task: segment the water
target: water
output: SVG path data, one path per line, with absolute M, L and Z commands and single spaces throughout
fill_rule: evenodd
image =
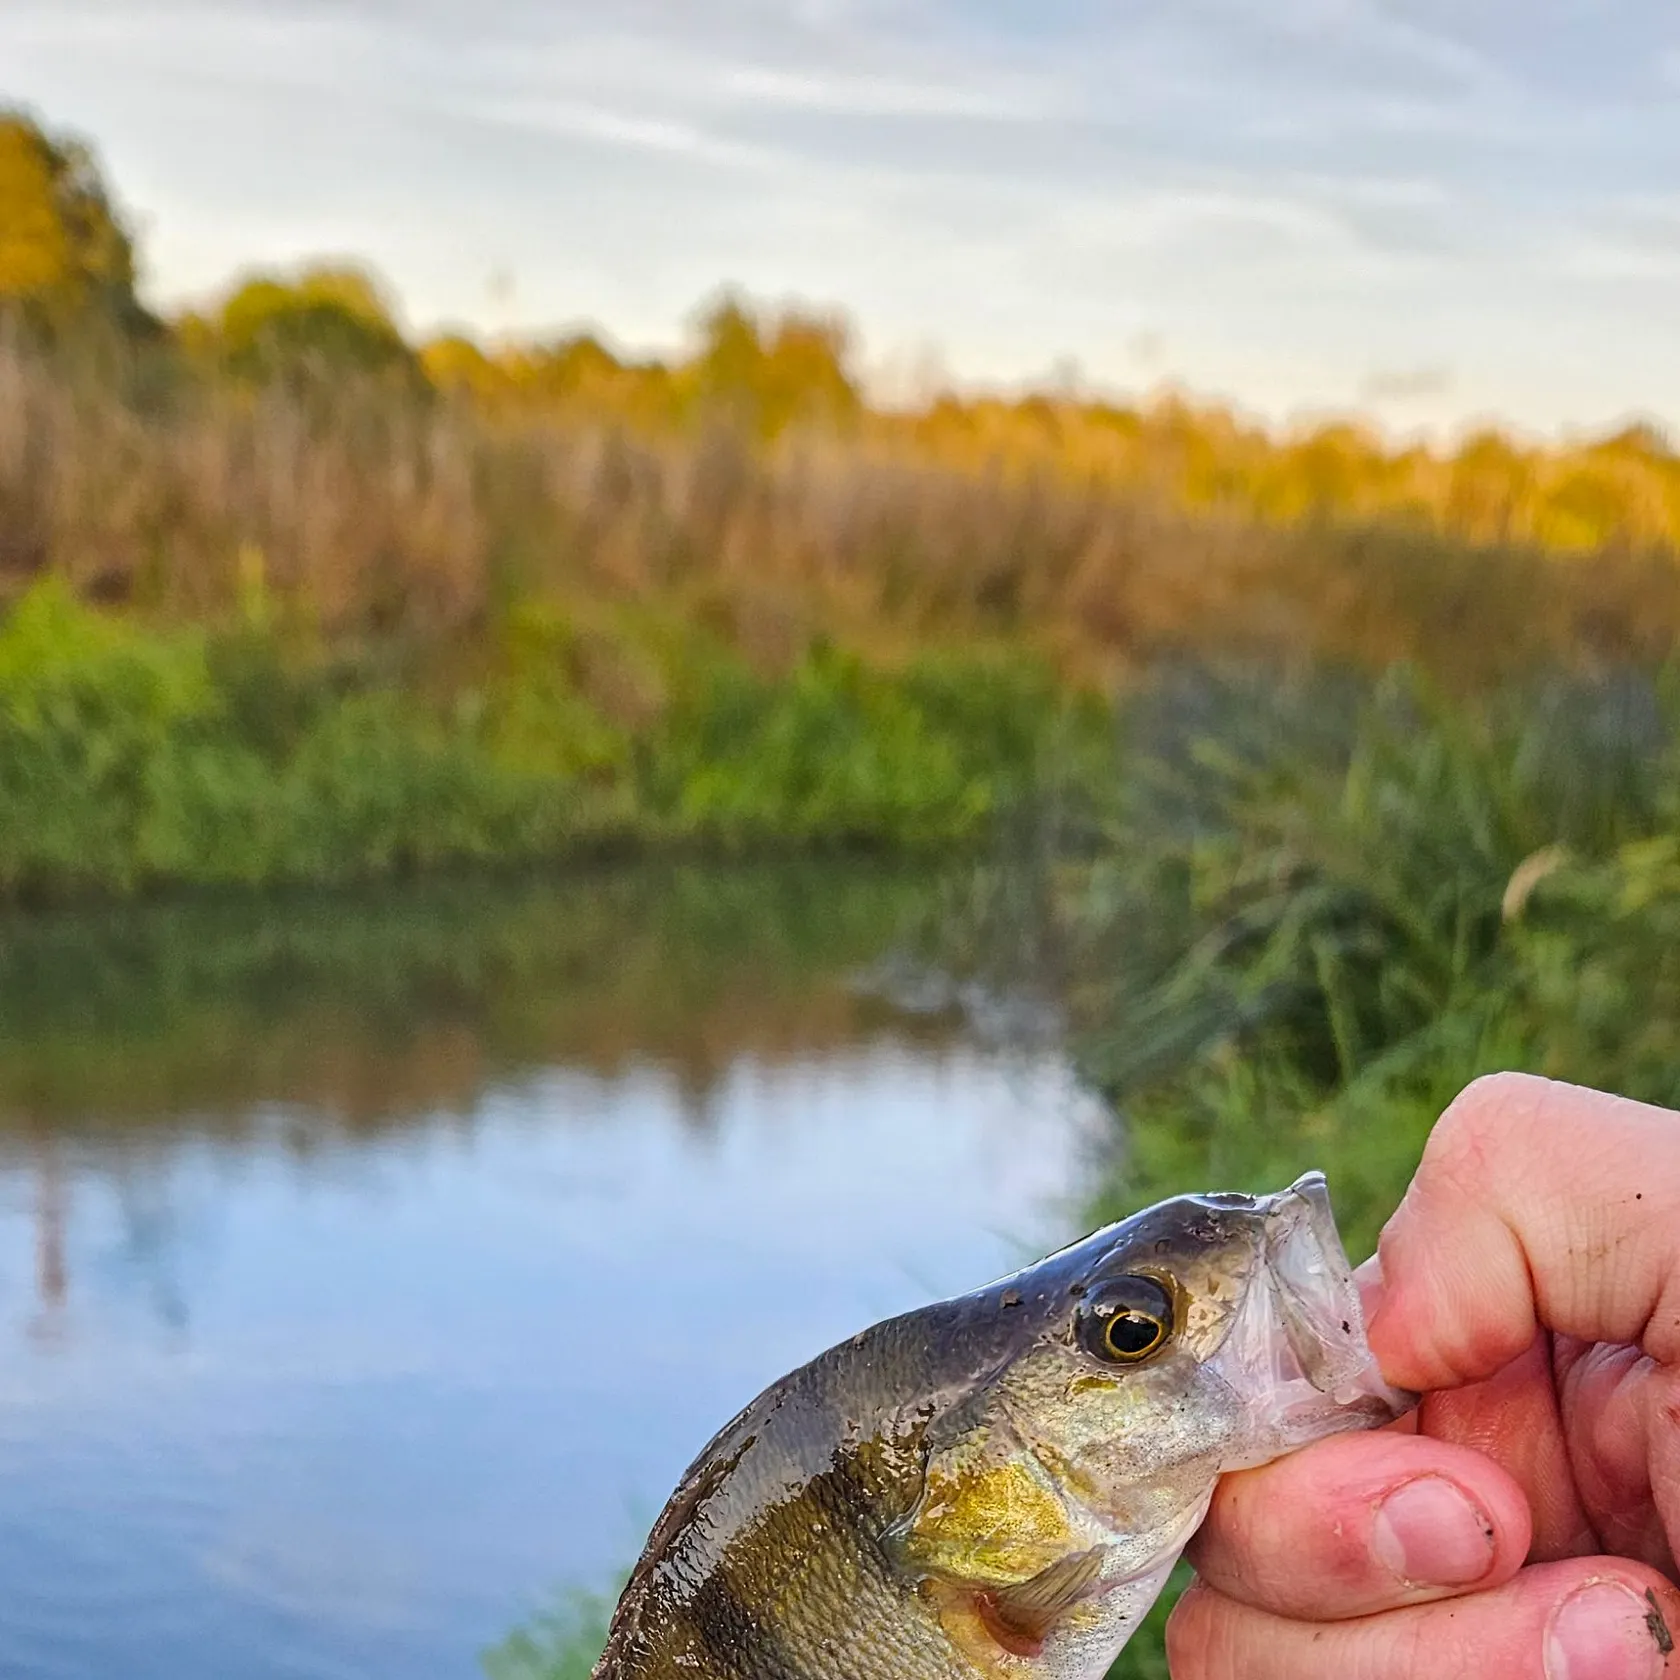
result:
M 680 1470 L 715 1427 L 770 1379 L 870 1320 L 993 1276 L 1067 1234 L 1092 1121 L 1054 1058 L 980 1044 L 958 1018 L 900 1014 L 849 983 L 926 897 L 923 881 L 827 871 L 619 876 L 523 890 L 458 888 L 356 907 L 342 901 L 13 921 L 0 947 L 0 1674 L 20 1680 L 441 1680 L 478 1674 L 478 1655 L 566 1583 L 604 1583 L 627 1561 Z

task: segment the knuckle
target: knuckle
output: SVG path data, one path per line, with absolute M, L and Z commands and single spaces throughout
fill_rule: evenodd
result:
M 1548 1080 L 1517 1072 L 1498 1072 L 1480 1076 L 1464 1088 L 1443 1113 L 1433 1129 L 1420 1168 L 1420 1177 L 1436 1179 L 1460 1190 L 1472 1190 L 1485 1185 L 1492 1161 L 1512 1135 L 1527 1130 L 1552 1087 Z
M 1510 1070 L 1481 1075 L 1469 1083 L 1447 1107 L 1436 1128 L 1436 1136 L 1443 1147 L 1473 1150 L 1532 1114 L 1551 1087 L 1550 1082 L 1537 1076 Z

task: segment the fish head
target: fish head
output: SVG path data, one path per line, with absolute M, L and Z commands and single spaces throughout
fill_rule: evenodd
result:
M 1161 1204 L 1057 1257 L 1066 1273 L 1063 1310 L 1000 1383 L 1000 1396 L 1017 1428 L 1054 1462 L 1067 1465 L 1102 1510 L 1127 1508 L 1134 1485 L 1169 1478 L 1176 1464 L 1197 1475 L 1212 1461 L 1220 1472 L 1259 1465 L 1322 1436 L 1390 1421 L 1411 1403 L 1383 1380 L 1368 1347 L 1359 1292 L 1336 1227 L 1324 1178 L 1312 1173 L 1278 1194 L 1185 1196 Z
M 1274 1195 L 1199 1194 L 1165 1202 L 1094 1235 L 983 1293 L 1023 1321 L 1009 1357 L 943 1424 L 929 1457 L 923 1494 L 903 1539 L 938 1591 L 952 1588 L 971 1625 L 958 1641 L 971 1651 L 1018 1633 L 1035 1651 L 1054 1626 L 1108 1651 L 1142 1615 L 1207 1509 L 1219 1474 L 1262 1464 L 1324 1436 L 1392 1421 L 1413 1402 L 1383 1381 L 1367 1346 L 1358 1289 L 1335 1225 L 1324 1179 L 1315 1173 Z M 1088 1673 L 1096 1658 L 1085 1659 L 1058 1667 Z M 1113 1613 L 1090 1610 L 1106 1597 Z

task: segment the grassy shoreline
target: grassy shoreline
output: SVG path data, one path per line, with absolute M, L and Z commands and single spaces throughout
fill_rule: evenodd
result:
M 575 670 L 568 626 L 529 614 L 504 632 L 497 662 L 447 693 L 431 692 L 413 675 L 335 661 L 257 626 L 221 634 L 155 626 L 87 607 L 51 582 L 30 592 L 0 624 L 0 903 L 129 896 L 166 887 L 266 888 L 650 854 L 732 856 L 870 849 L 906 856 L 949 855 L 979 847 L 1002 812 L 1030 799 L 1057 762 L 1100 749 L 1107 725 L 1101 703 L 1067 692 L 1030 656 L 929 650 L 890 665 L 817 644 L 778 674 L 762 675 L 726 645 L 694 632 L 671 645 L 619 643 L 614 653 L 660 687 L 658 706 L 639 719 L 609 708 Z

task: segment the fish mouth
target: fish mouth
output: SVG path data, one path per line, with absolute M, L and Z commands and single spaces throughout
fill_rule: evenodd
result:
M 1257 1263 L 1226 1339 L 1212 1363 L 1255 1409 L 1262 1424 L 1252 1463 L 1257 1464 L 1323 1436 L 1386 1423 L 1412 1409 L 1417 1397 L 1391 1387 L 1383 1378 L 1368 1346 L 1361 1298 L 1334 1219 L 1325 1178 L 1314 1171 L 1274 1196 L 1256 1198 L 1253 1205 L 1260 1222 Z

